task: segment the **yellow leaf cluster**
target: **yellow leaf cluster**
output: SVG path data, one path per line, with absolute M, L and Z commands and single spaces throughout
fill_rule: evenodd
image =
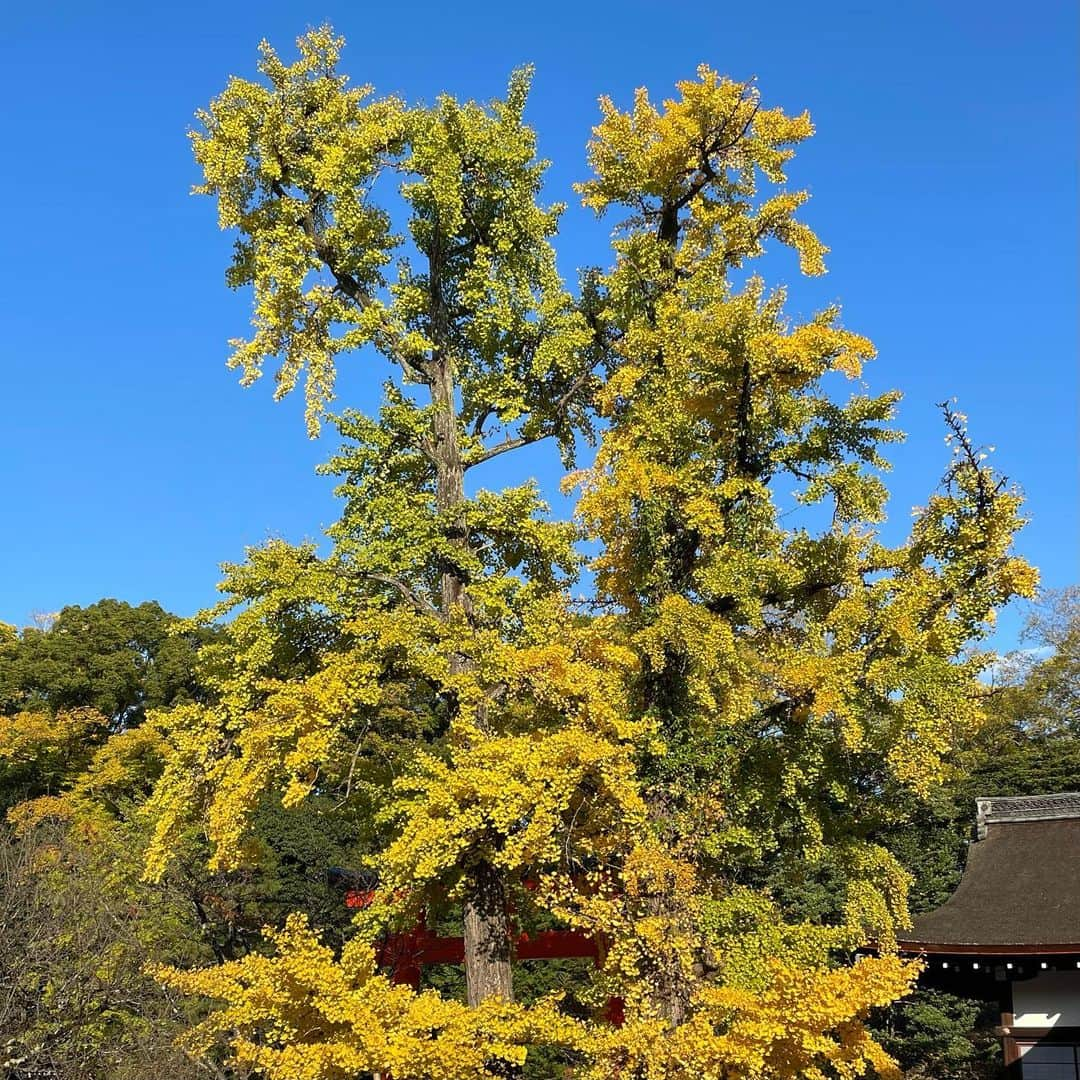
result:
M 507 1065 L 524 1065 L 531 1050 L 553 1046 L 572 1053 L 578 1080 L 606 1080 L 625 1073 L 655 1080 L 726 1080 L 733 1076 L 774 1080 L 808 1077 L 856 1079 L 871 1069 L 885 1078 L 900 1074 L 860 1023 L 869 1009 L 889 1002 L 909 989 L 919 966 L 890 957 L 862 959 L 850 968 L 805 970 L 771 962 L 760 993 L 724 987 L 703 988 L 695 997 L 691 1016 L 674 1030 L 657 1016 L 632 1010 L 623 1028 L 572 1020 L 559 1012 L 557 999 L 547 998 L 530 1007 L 490 1000 L 475 1008 L 393 984 L 376 971 L 372 948 L 355 938 L 337 959 L 299 916 L 292 916 L 281 931 L 267 933 L 277 955 L 255 955 L 213 968 L 184 972 L 160 967 L 154 974 L 172 988 L 216 998 L 224 1005 L 187 1036 L 188 1047 L 198 1053 L 224 1038 L 236 1062 L 259 1069 L 271 1080 L 332 1080 L 348 1074 L 389 1072 L 401 1080 L 483 1080 L 500 1075 Z

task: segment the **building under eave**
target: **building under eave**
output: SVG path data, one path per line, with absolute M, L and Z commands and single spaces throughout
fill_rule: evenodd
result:
M 999 1001 L 1001 1012 L 1001 1037 L 1010 1077 L 1025 1080 L 1080 1080 L 1080 792 L 1044 796 L 977 799 L 978 838 L 971 846 L 962 879 L 953 896 L 942 907 L 916 918 L 912 930 L 902 937 L 902 951 L 923 956 L 928 964 L 923 982 L 966 996 Z

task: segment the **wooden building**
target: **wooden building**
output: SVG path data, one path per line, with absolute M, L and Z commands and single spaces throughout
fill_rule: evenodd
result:
M 1080 792 L 1044 796 L 977 799 L 978 838 L 971 846 L 962 879 L 953 896 L 940 908 L 919 917 L 900 943 L 905 952 L 923 956 L 928 962 L 924 982 L 966 996 L 998 1001 L 1001 1013 L 1000 1031 L 1009 1076 L 1018 1080 L 1080 1080 Z

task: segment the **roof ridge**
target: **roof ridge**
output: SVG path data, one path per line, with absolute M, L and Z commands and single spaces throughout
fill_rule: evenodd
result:
M 1043 795 L 987 797 L 976 799 L 977 817 L 977 834 L 979 839 L 985 838 L 988 824 L 1080 818 L 1080 792 L 1063 792 Z

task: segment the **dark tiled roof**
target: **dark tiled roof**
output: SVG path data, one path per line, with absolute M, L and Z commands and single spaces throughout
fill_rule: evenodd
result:
M 1041 952 L 1076 951 L 1080 946 L 1080 793 L 1048 796 L 978 800 L 979 840 L 972 844 L 962 879 L 954 895 L 938 910 L 916 917 L 913 929 L 901 935 L 902 946 L 969 946 L 1036 947 Z

